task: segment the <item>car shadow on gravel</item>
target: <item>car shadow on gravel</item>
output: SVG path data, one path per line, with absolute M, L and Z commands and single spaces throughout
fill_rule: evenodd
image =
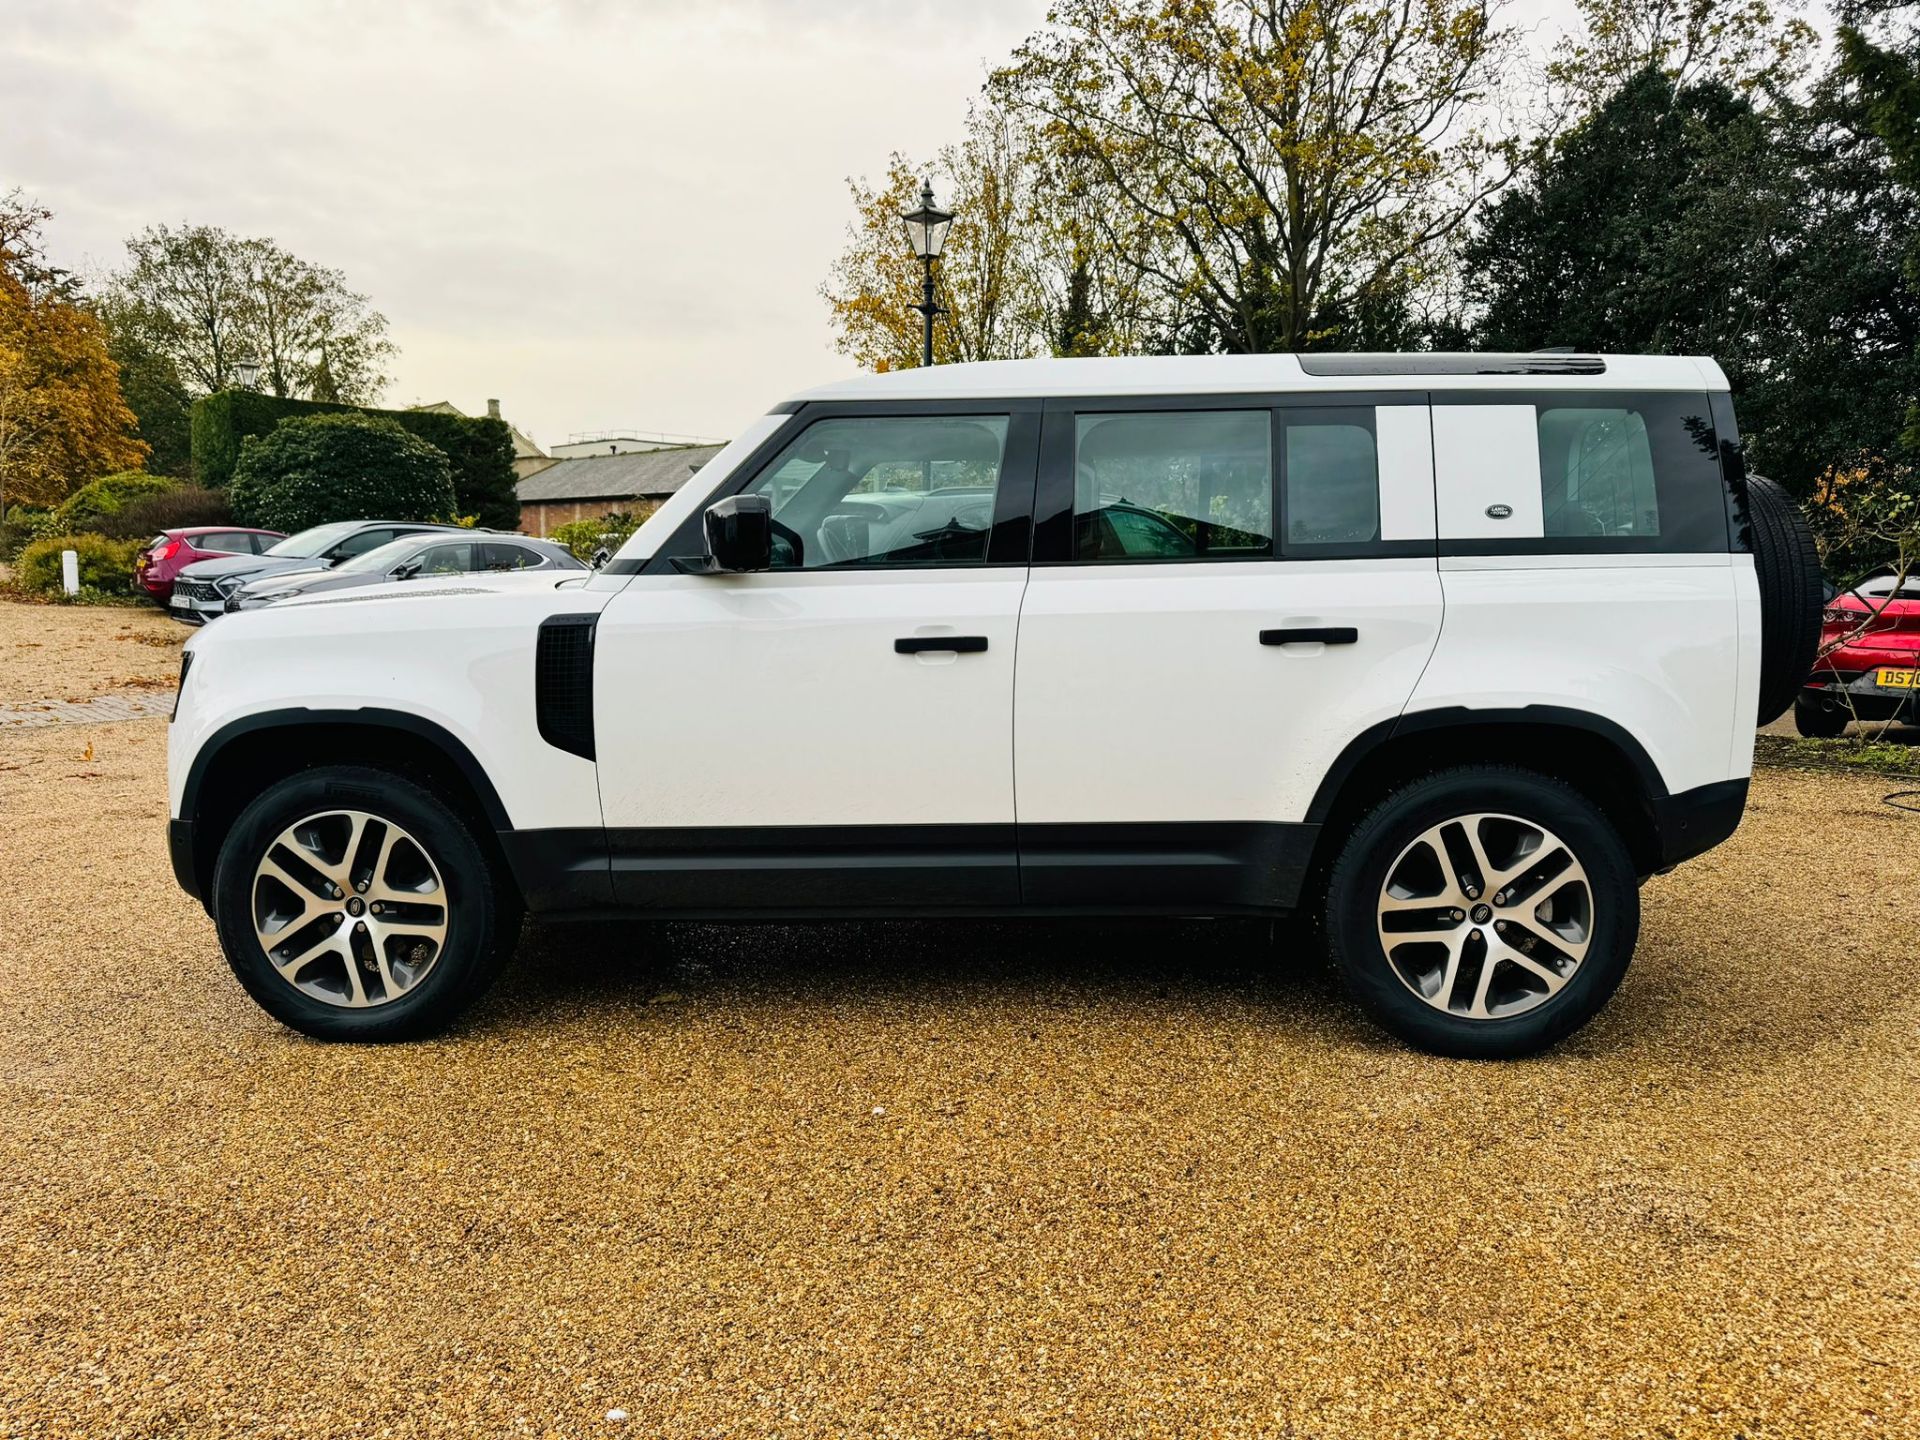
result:
M 943 919 L 788 923 L 616 923 L 527 926 L 509 970 L 464 1030 L 474 1033 L 541 1025 L 543 1016 L 613 1020 L 658 1004 L 713 1000 L 735 1007 L 815 1007 L 824 1002 L 864 1008 L 949 1002 L 1158 1008 L 1217 1005 L 1284 1023 L 1292 1018 L 1321 1031 L 1333 1023 L 1363 1041 L 1370 1033 L 1355 1020 L 1324 958 L 1294 930 L 1251 921 L 1178 921 L 970 920 Z

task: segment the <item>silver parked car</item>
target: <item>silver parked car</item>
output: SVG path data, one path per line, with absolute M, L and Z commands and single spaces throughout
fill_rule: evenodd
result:
M 252 609 L 294 597 L 341 591 L 399 580 L 506 572 L 585 572 L 588 568 L 561 545 L 543 539 L 486 532 L 441 532 L 408 535 L 331 567 L 270 575 L 247 583 L 225 600 L 227 612 Z

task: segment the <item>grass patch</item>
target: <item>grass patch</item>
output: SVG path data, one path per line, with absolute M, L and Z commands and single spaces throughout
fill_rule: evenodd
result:
M 1756 763 L 1786 767 L 1879 773 L 1903 776 L 1920 776 L 1920 746 L 1861 738 L 1816 739 L 1767 735 L 1757 735 L 1755 755 Z

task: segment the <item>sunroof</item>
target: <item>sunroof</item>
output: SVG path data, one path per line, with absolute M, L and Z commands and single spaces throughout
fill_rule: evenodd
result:
M 1322 353 L 1296 355 L 1302 369 L 1307 375 L 1329 377 L 1460 375 L 1597 375 L 1606 373 L 1605 361 L 1597 355 L 1548 352 L 1519 354 L 1427 353 L 1397 354 L 1375 353 Z

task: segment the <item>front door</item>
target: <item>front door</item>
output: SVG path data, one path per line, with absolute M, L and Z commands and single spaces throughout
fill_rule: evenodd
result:
M 790 441 L 763 468 L 721 491 L 769 495 L 775 524 L 774 568 L 754 574 L 679 573 L 665 563 L 637 577 L 605 608 L 597 629 L 594 698 L 601 792 L 618 903 L 684 914 L 1016 905 L 1012 729 L 1015 643 L 1023 585 L 1038 414 L 984 405 L 977 413 L 804 415 Z
M 1257 399 L 1147 408 L 1135 402 L 1050 404 L 1045 418 L 1033 573 L 1022 612 L 1015 706 L 1015 759 L 1024 900 L 1031 905 L 1224 913 L 1292 905 L 1316 834 L 1307 814 L 1316 789 L 1351 738 L 1402 711 L 1438 638 L 1442 609 L 1435 545 L 1431 442 L 1425 396 Z

